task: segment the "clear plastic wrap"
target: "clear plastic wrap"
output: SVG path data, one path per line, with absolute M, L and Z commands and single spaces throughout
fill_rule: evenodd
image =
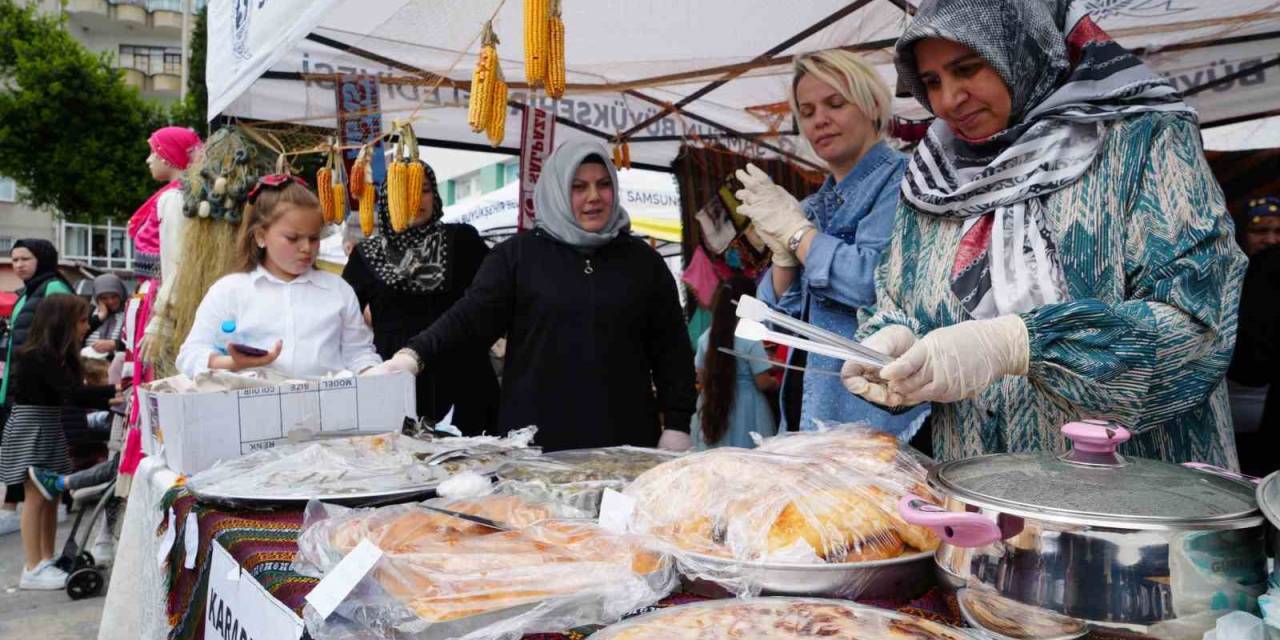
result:
M 601 499 L 605 489 L 621 491 L 636 478 L 649 469 L 678 457 L 679 453 L 647 448 L 622 446 L 614 447 L 560 451 L 509 462 L 495 473 L 499 481 L 494 490 L 499 493 L 524 497 L 535 500 L 548 500 L 578 508 L 594 518 L 599 512 Z
M 688 578 L 713 582 L 740 596 L 755 595 L 768 587 L 769 569 L 803 570 L 807 566 L 832 570 L 826 575 L 810 571 L 812 583 L 780 592 L 858 596 L 876 580 L 895 580 L 903 562 L 927 563 L 939 540 L 930 530 L 903 522 L 897 511 L 897 501 L 908 492 L 931 497 L 919 459 L 893 437 L 862 427 L 844 426 L 823 432 L 788 435 L 765 440 L 758 449 L 719 448 L 686 456 L 653 468 L 635 480 L 624 492 L 638 501 L 631 528 L 665 542 Z
M 979 636 L 925 619 L 844 601 L 801 598 L 757 598 L 744 600 L 719 600 L 673 607 L 640 616 L 609 627 L 591 636 L 592 640 L 731 640 L 742 638 L 780 640 L 799 640 L 811 638 L 833 638 L 867 640 L 976 640 Z
M 365 538 L 377 545 L 385 554 L 332 615 L 323 620 L 309 605 L 303 614 L 311 635 L 319 640 L 364 638 L 514 640 L 527 633 L 553 632 L 586 624 L 608 624 L 637 608 L 653 604 L 672 591 L 678 580 L 668 557 L 647 549 L 639 537 L 609 533 L 568 506 L 495 495 L 466 500 L 434 499 L 424 504 L 500 521 L 514 530 L 500 531 L 429 510 L 415 504 L 358 510 L 309 502 L 294 569 L 308 575 L 322 575 Z
M 503 438 L 488 436 L 426 440 L 408 437 L 397 433 L 329 438 L 278 447 L 223 461 L 191 477 L 188 488 L 200 498 L 231 504 L 326 499 L 375 498 L 379 496 L 430 489 L 457 473 L 467 470 L 488 475 L 510 459 L 537 454 L 537 449 L 529 447 L 534 427 L 512 432 Z

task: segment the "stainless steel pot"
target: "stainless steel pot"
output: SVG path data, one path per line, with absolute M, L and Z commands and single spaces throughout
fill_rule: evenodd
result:
M 1267 536 L 1273 562 L 1271 577 L 1271 583 L 1280 586 L 1280 472 L 1274 472 L 1261 481 L 1258 485 L 1256 495 L 1260 509 L 1268 522 L 1267 530 Z
M 930 485 L 946 500 L 942 509 L 914 496 L 905 496 L 898 506 L 906 521 L 931 527 L 944 540 L 935 556 L 942 583 L 959 591 L 971 623 L 1002 636 L 1039 639 L 1076 637 L 1095 629 L 1126 631 L 1164 640 L 1199 640 L 1220 615 L 1236 609 L 1256 612 L 1256 599 L 1266 588 L 1264 525 L 1250 485 L 1227 476 L 1163 462 L 1119 456 L 1115 449 L 1130 437 L 1129 431 L 1099 421 L 1064 425 L 1063 433 L 1074 445 L 1066 454 L 1038 453 L 998 454 L 939 464 L 929 474 Z

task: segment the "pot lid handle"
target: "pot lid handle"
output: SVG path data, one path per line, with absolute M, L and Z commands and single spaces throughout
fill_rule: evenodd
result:
M 1103 421 L 1088 420 L 1068 423 L 1062 427 L 1062 434 L 1072 442 L 1071 452 L 1066 456 L 1068 460 L 1093 464 L 1123 464 L 1122 460 L 1116 453 L 1118 446 L 1131 439 L 1131 432 L 1125 428 Z

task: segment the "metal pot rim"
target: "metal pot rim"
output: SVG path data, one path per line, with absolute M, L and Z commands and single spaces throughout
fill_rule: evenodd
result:
M 1197 531 L 1242 529 L 1261 525 L 1264 517 L 1255 510 L 1245 515 L 1231 514 L 1214 517 L 1190 518 L 1172 518 L 1156 516 L 1125 516 L 1077 512 L 1015 502 L 978 494 L 948 482 L 938 474 L 939 465 L 928 472 L 928 484 L 943 495 L 952 497 L 968 505 L 1030 519 L 1070 525 L 1146 531 Z
M 1259 482 L 1256 491 L 1257 502 L 1262 513 L 1272 526 L 1280 527 L 1280 504 L 1275 504 L 1265 495 L 1269 491 L 1280 498 L 1280 471 L 1276 471 L 1267 476 Z

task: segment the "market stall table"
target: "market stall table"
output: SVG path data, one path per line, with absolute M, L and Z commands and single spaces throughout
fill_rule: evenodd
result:
M 168 638 L 179 640 L 204 638 L 208 616 L 207 601 L 213 543 L 219 544 L 269 595 L 300 616 L 306 597 L 319 580 L 293 572 L 292 565 L 303 520 L 302 508 L 283 508 L 267 510 L 232 510 L 199 501 L 182 486 L 175 486 L 176 474 L 149 460 L 140 469 L 138 479 L 131 501 L 132 515 L 126 515 L 126 536 L 122 536 L 119 563 L 104 615 L 99 638 Z M 869 604 L 959 626 L 962 620 L 954 600 L 935 589 L 912 601 L 863 601 Z M 525 640 L 554 640 L 584 638 L 598 629 L 586 628 L 551 634 L 531 634 Z M 708 599 L 691 593 L 676 593 L 660 601 L 654 609 Z M 178 523 L 163 569 L 157 562 L 157 555 L 172 521 Z M 186 527 L 196 521 L 195 563 L 187 563 Z M 1086 638 L 1101 640 L 1117 637 L 1094 634 Z

